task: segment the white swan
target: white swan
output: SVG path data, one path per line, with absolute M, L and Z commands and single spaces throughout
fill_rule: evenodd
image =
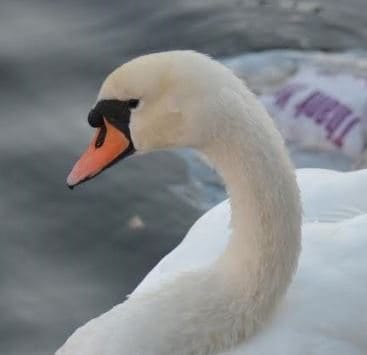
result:
M 96 138 L 68 176 L 68 185 L 73 186 L 97 174 L 107 166 L 137 150 L 142 152 L 162 148 L 187 146 L 195 148 L 205 154 L 224 179 L 230 198 L 211 210 L 195 223 L 182 243 L 159 263 L 126 301 L 78 329 L 58 351 L 56 355 L 124 355 L 223 354 L 260 355 L 341 354 L 367 354 L 367 196 L 367 172 L 339 173 L 320 170 L 303 170 L 298 173 L 298 182 L 301 187 L 304 211 L 303 248 L 297 273 L 292 282 L 301 248 L 301 211 L 296 180 L 281 138 L 268 115 L 251 92 L 227 68 L 203 55 L 189 51 L 175 51 L 139 57 L 115 70 L 102 85 L 96 106 L 90 113 L 89 122 L 98 129 Z

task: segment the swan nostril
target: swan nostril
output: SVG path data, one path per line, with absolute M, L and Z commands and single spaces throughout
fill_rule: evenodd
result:
M 107 131 L 106 125 L 102 124 L 101 128 L 100 129 L 99 133 L 96 139 L 95 146 L 95 148 L 100 148 L 103 144 L 105 140 Z

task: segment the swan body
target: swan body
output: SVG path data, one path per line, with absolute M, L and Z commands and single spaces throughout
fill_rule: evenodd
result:
M 361 355 L 366 353 L 367 345 L 366 335 L 367 318 L 360 315 L 367 311 L 366 297 L 367 293 L 366 285 L 363 281 L 367 275 L 367 264 L 365 260 L 367 220 L 367 198 L 361 198 L 361 192 L 367 188 L 367 170 L 345 173 L 319 169 L 298 169 L 297 180 L 301 191 L 303 210 L 302 250 L 297 273 L 286 295 L 274 317 L 264 329 L 251 339 L 237 348 L 220 354 L 236 355 L 295 355 L 309 354 L 316 355 Z M 209 265 L 223 252 L 230 235 L 230 206 L 228 201 L 224 201 L 208 212 L 196 222 L 179 246 L 159 262 L 140 284 L 134 292 L 147 292 L 176 277 L 182 270 L 195 269 Z M 208 228 L 213 232 L 208 234 Z
M 282 140 L 266 112 L 241 81 L 222 65 L 200 54 L 189 51 L 175 51 L 141 57 L 120 67 L 108 77 L 102 86 L 98 100 L 118 100 L 123 103 L 139 99 L 141 103 L 129 113 L 129 135 L 136 151 L 143 151 L 180 146 L 192 147 L 202 152 L 221 175 L 227 187 L 229 199 L 212 209 L 196 222 L 180 245 L 159 262 L 126 301 L 78 329 L 58 351 L 57 355 L 86 355 L 245 354 L 299 354 L 365 354 L 367 350 L 367 264 L 364 259 L 367 242 L 364 232 L 367 226 L 367 198 L 360 194 L 367 188 L 367 171 L 340 173 L 322 170 L 300 170 L 297 175 L 304 212 L 302 230 L 302 249 L 301 258 L 301 212 L 298 185 Z M 100 172 L 91 164 L 90 154 L 97 152 L 99 161 L 104 149 L 90 148 L 87 153 L 88 158 L 77 164 L 68 178 L 68 185 L 74 185 Z M 119 133 L 106 121 L 107 113 L 101 123 L 107 130 L 106 139 L 118 139 Z M 123 124 L 111 121 L 117 128 Z

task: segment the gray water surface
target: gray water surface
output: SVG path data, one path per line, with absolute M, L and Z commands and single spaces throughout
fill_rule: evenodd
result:
M 157 261 L 178 243 L 194 220 L 207 208 L 225 196 L 221 186 L 209 171 L 194 165 L 194 172 L 181 153 L 160 152 L 128 160 L 72 192 L 66 189 L 65 178 L 74 161 L 86 145 L 92 133 L 86 122 L 86 115 L 93 104 L 101 81 L 116 66 L 137 55 L 160 50 L 191 48 L 219 57 L 272 48 L 288 48 L 337 50 L 367 46 L 367 24 L 365 0 L 281 1 L 260 0 L 244 1 L 233 0 L 221 1 L 154 0 L 136 1 L 14 1 L 0 2 L 0 162 L 1 166 L 0 191 L 0 355 L 43 355 L 53 353 L 76 327 L 123 300 Z

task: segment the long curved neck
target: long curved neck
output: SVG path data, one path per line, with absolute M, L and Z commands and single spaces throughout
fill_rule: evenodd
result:
M 119 315 L 120 343 L 126 354 L 138 353 L 145 354 L 214 354 L 228 349 L 254 334 L 269 316 L 286 290 L 296 267 L 300 248 L 300 231 L 301 221 L 298 189 L 293 171 L 280 136 L 267 114 L 251 95 L 245 96 L 237 112 L 233 107 L 222 126 L 218 123 L 219 131 L 202 150 L 222 176 L 230 195 L 232 234 L 228 245 L 222 256 L 210 268 L 180 274 L 176 279 L 163 285 L 155 292 L 139 295 L 133 295 L 114 312 Z M 140 342 L 138 334 L 143 334 L 145 340 Z M 244 99 L 244 106 L 252 108 L 246 111 L 242 109 Z
M 256 103 L 252 103 L 260 111 L 259 115 L 228 125 L 222 139 L 205 149 L 205 153 L 223 179 L 229 195 L 231 210 L 231 222 L 232 232 L 229 243 L 224 253 L 217 262 L 217 269 L 222 275 L 227 287 L 242 297 L 242 302 L 251 304 L 253 311 L 254 330 L 267 317 L 286 290 L 297 264 L 300 248 L 300 236 L 301 216 L 298 190 L 293 170 L 279 134 L 266 114 Z M 247 333 L 252 332 L 248 328 Z

